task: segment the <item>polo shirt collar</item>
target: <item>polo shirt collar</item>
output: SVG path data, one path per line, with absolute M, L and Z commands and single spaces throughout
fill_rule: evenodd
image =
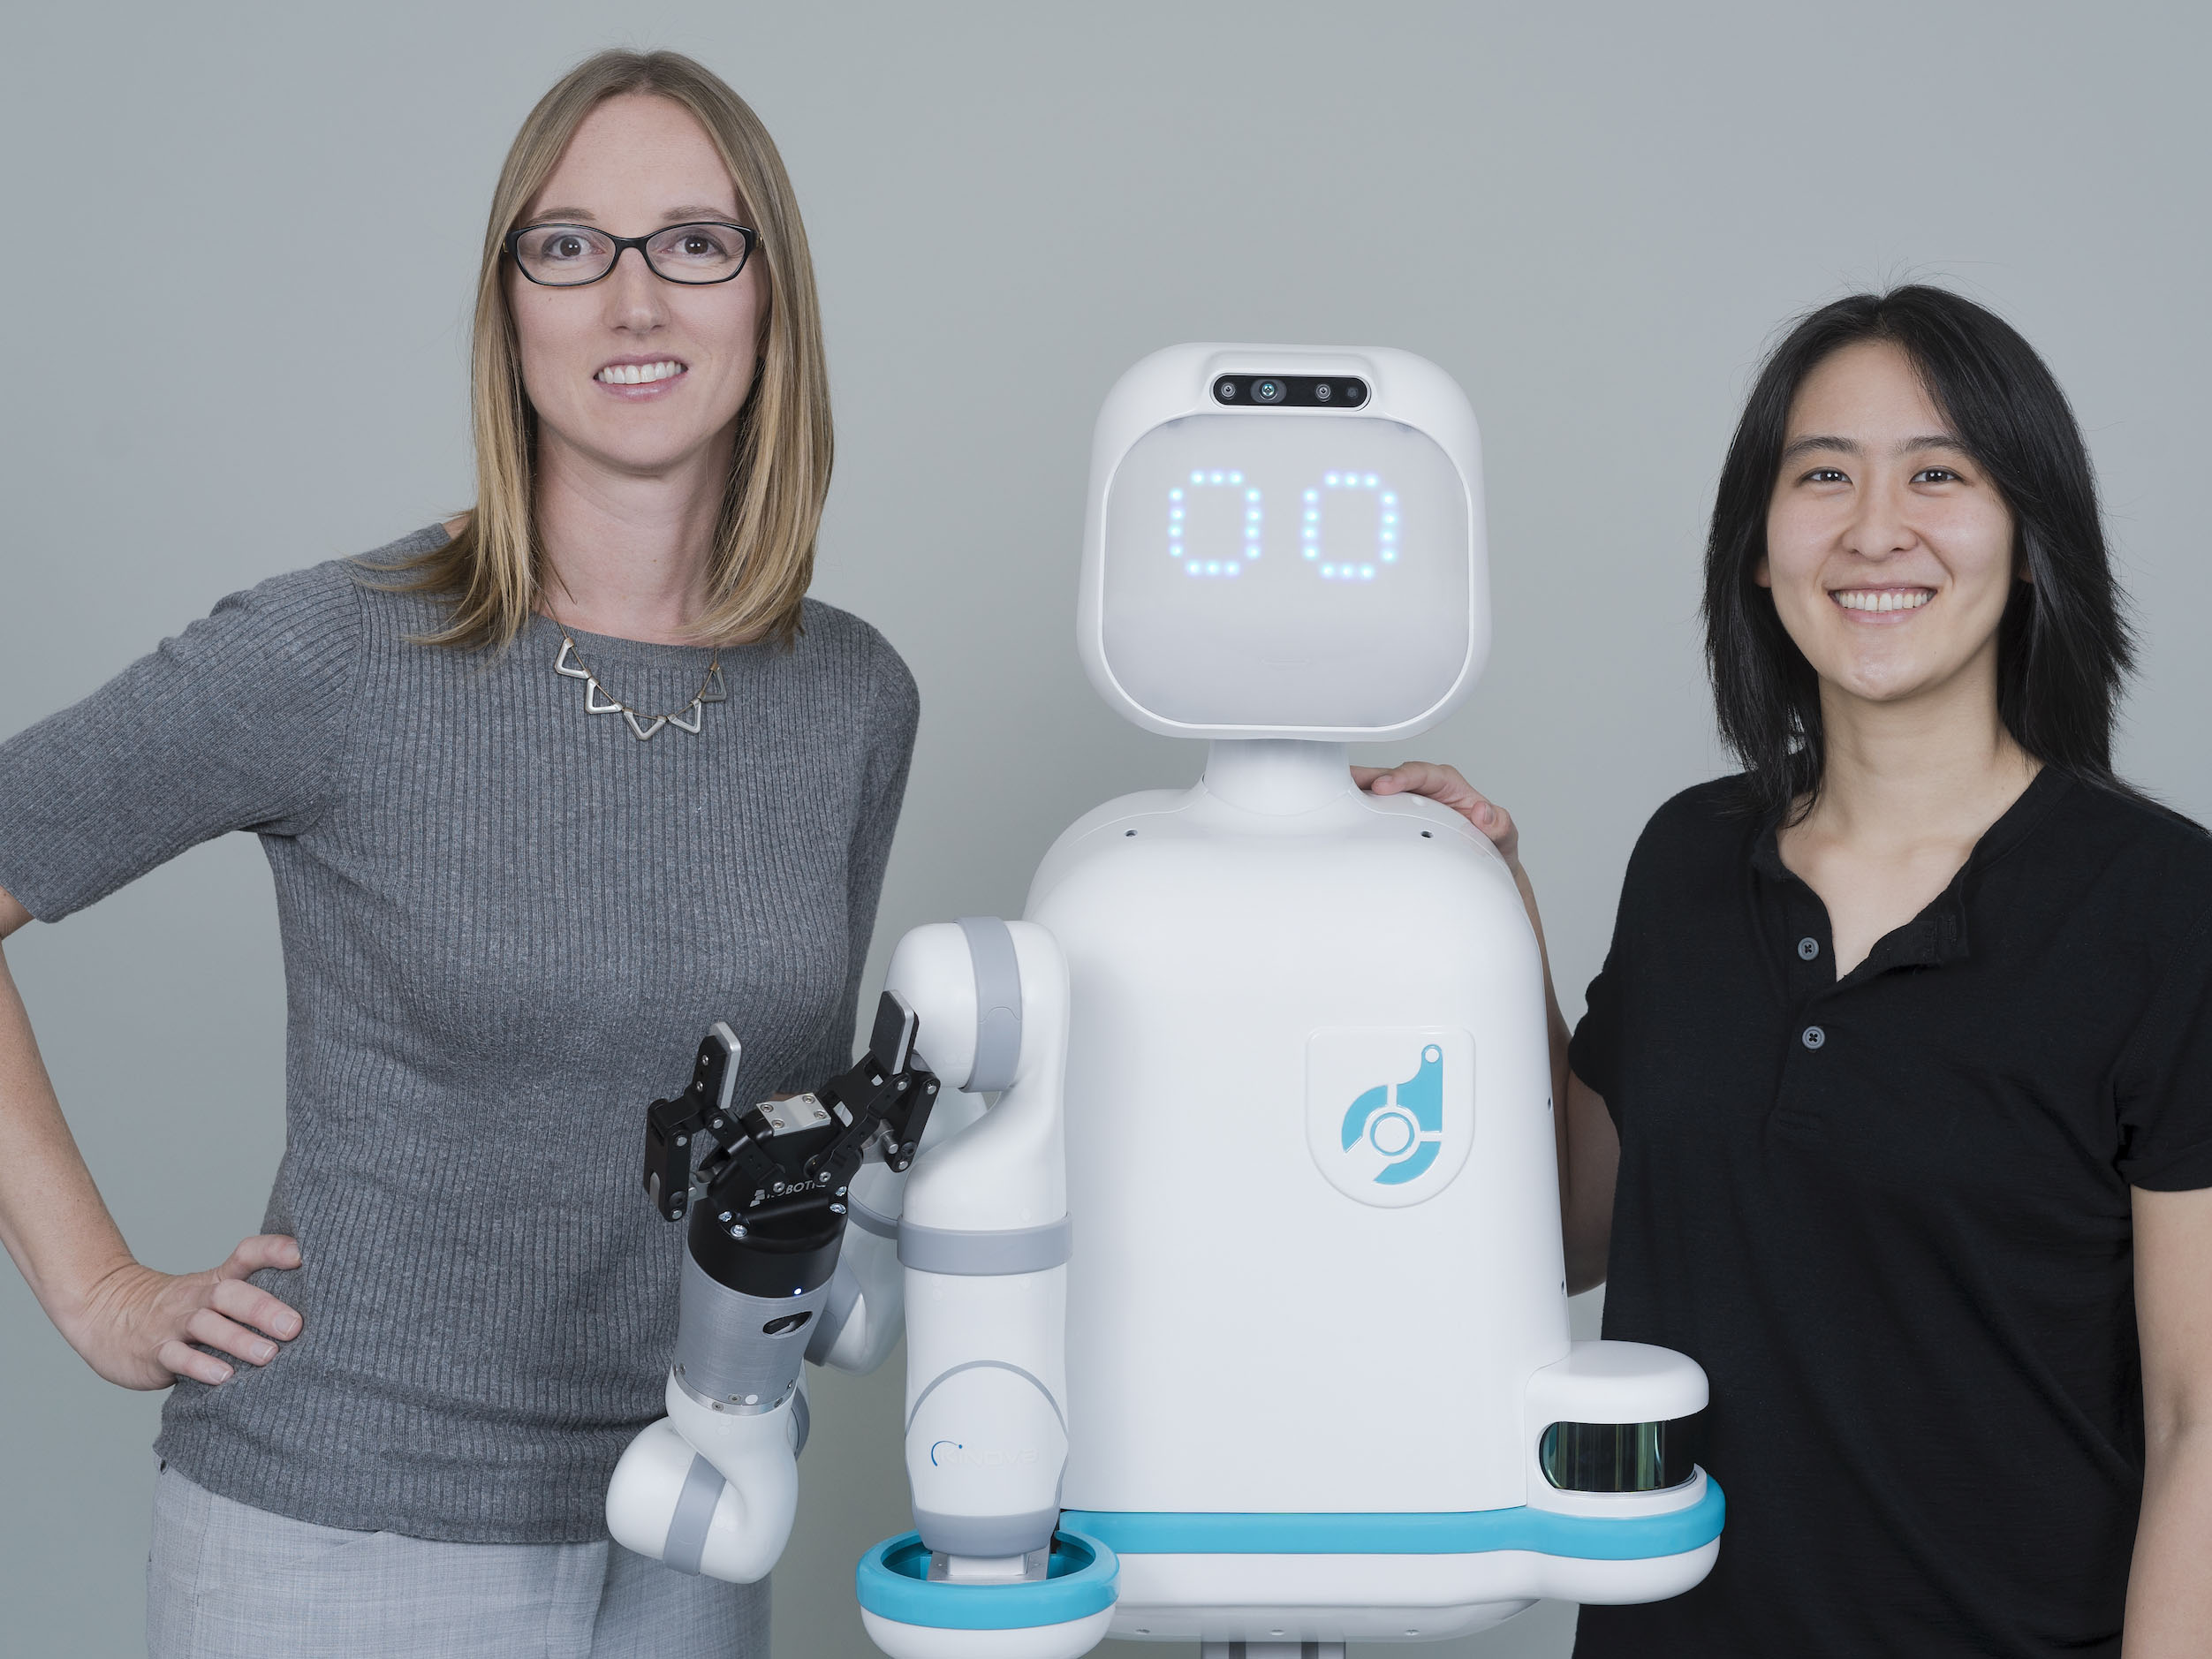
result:
M 2046 764 L 2006 811 L 1986 830 L 1947 888 L 1913 919 L 1879 941 L 1868 957 L 1847 979 L 1855 979 L 1901 966 L 1928 966 L 1964 959 L 1970 955 L 1967 902 L 1968 885 L 2027 837 L 2075 782 L 2060 768 Z M 1779 811 L 1767 815 L 1754 841 L 1750 863 L 1756 875 L 1776 883 L 1802 882 L 1781 860 L 1778 848 Z

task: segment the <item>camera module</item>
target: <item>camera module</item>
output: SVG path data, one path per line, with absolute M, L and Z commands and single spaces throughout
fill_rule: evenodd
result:
M 1209 390 L 1217 404 L 1269 409 L 1358 409 L 1370 399 L 1367 383 L 1358 377 L 1339 376 L 1326 378 L 1297 375 L 1239 374 L 1217 376 Z

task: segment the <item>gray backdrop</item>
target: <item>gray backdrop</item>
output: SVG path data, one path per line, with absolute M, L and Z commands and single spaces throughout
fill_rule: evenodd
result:
M 1019 910 L 1032 866 L 1060 827 L 1105 796 L 1192 778 L 1198 752 L 1125 727 L 1088 693 L 1071 647 L 1089 423 L 1114 375 L 1150 348 L 1186 338 L 1393 344 L 1435 358 L 1465 384 L 1486 428 L 1497 646 L 1483 687 L 1415 750 L 1455 761 L 1519 815 L 1571 1016 L 1602 957 L 1624 859 L 1643 819 L 1670 792 L 1719 770 L 1693 625 L 1701 518 L 1747 375 L 1777 321 L 1845 288 L 1922 275 L 1951 283 L 2012 317 L 2052 361 L 2089 431 L 2145 648 L 2122 748 L 2125 770 L 2196 817 L 2212 817 L 2200 498 L 2207 430 L 2205 13 L 2186 5 L 1787 5 L 860 7 L 388 0 L 369 7 L 13 5 L 0 63 L 8 393 L 0 402 L 0 733 L 70 702 L 227 593 L 273 572 L 378 543 L 468 501 L 464 336 L 475 252 L 497 163 L 526 108 L 577 57 L 610 42 L 687 49 L 731 79 L 777 134 L 803 201 L 821 271 L 841 444 L 816 592 L 874 620 L 914 666 L 926 714 L 877 948 L 922 920 Z M 280 1148 L 282 989 L 268 877 L 250 840 L 203 847 L 60 928 L 27 928 L 9 950 L 73 1125 L 135 1250 L 170 1269 L 207 1265 L 256 1224 Z M 110 1389 L 80 1367 L 12 1275 L 0 1274 L 0 1602 L 19 1651 L 125 1655 L 137 1647 L 156 1397 Z M 894 1363 L 868 1381 L 821 1377 L 799 1528 L 776 1579 L 778 1655 L 867 1655 L 848 1576 L 862 1548 L 906 1524 Z M 1549 1606 L 1451 1653 L 1564 1654 L 1572 1610 Z

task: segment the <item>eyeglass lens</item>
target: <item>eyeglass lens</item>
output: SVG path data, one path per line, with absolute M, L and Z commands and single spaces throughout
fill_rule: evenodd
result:
M 703 284 L 728 280 L 742 268 L 747 254 L 747 239 L 736 227 L 701 223 L 672 225 L 651 236 L 643 250 L 648 263 L 656 275 L 676 283 Z M 598 280 L 610 271 L 618 250 L 611 235 L 593 227 L 556 224 L 533 227 L 522 232 L 516 243 L 517 258 L 526 274 L 537 282 L 551 285 L 572 285 Z

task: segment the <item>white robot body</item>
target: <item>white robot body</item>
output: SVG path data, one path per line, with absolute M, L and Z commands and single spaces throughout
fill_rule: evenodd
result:
M 1703 1543 L 1670 1559 L 1590 1560 L 1513 1548 L 1376 1549 L 1423 1529 L 1509 1538 L 1503 1519 L 1557 1498 L 1532 1454 L 1552 1415 L 1529 1424 L 1532 1379 L 1570 1359 L 1540 954 L 1510 875 L 1489 842 L 1435 803 L 1359 793 L 1335 745 L 1217 742 L 1200 788 L 1110 802 L 1072 828 L 1041 868 L 1028 909 L 1066 951 L 1076 996 L 1068 1095 L 1071 1203 L 1083 1241 L 1070 1268 L 1071 1451 L 1063 1525 L 1112 1544 L 1122 1568 L 1112 1633 L 1122 1638 L 1371 1640 L 1442 1638 L 1488 1627 L 1546 1595 L 1606 1602 L 1675 1594 L 1704 1576 L 1716 1546 Z M 1694 1366 L 1650 1350 L 1653 1360 L 1588 1410 L 1690 1416 L 1704 1404 Z M 1616 1519 L 1692 1508 L 1704 1496 L 1698 1483 L 1656 1495 L 1583 1496 L 1583 1512 Z
M 1076 1422 L 1067 1507 L 1098 1511 L 1466 1511 L 1521 1503 L 1526 1494 L 1514 1435 L 1528 1375 L 1568 1352 L 1541 973 L 1535 943 L 1504 862 L 1453 814 L 1428 803 L 1361 797 L 1336 746 L 1314 746 L 1310 806 L 1281 814 L 1240 807 L 1204 784 L 1165 811 L 1146 797 L 1114 805 L 1048 862 L 1029 910 L 1062 943 L 1080 989 L 1069 1102 L 1071 1170 L 1084 1246 L 1072 1264 L 1070 1365 Z M 1409 1099 L 1426 1073 L 1436 1101 Z
M 1344 1641 L 1436 1640 L 1494 1625 L 1542 1596 L 1622 1602 L 1672 1595 L 1701 1579 L 1716 1555 L 1721 1495 L 1682 1452 L 1707 1384 L 1689 1359 L 1641 1345 L 1572 1342 L 1567 1323 L 1542 956 L 1510 873 L 1486 839 L 1434 802 L 1365 797 L 1349 781 L 1345 743 L 1411 737 L 1451 710 L 1478 678 L 1490 641 L 1479 436 L 1463 395 L 1435 366 L 1398 352 L 1197 345 L 1155 353 L 1117 383 L 1098 420 L 1078 618 L 1083 663 L 1105 701 L 1142 729 L 1212 744 L 1201 784 L 1110 801 L 1064 834 L 1034 878 L 1026 918 L 1065 956 L 1071 1012 L 1066 1056 L 1065 1476 L 1053 1556 L 1067 1552 L 1064 1594 L 1035 1557 L 966 1561 L 893 1539 L 862 1559 L 859 1585 L 870 1636 L 898 1659 L 963 1652 L 1062 1653 L 1101 1617 L 1115 1637 L 1202 1642 L 1206 1654 L 1341 1652 Z M 908 1387 L 984 1348 L 1034 1352 L 1060 1303 L 975 1299 L 969 1336 L 933 1332 Z M 973 1179 L 952 1144 L 917 1173 L 908 1202 Z M 944 1478 L 917 1450 L 938 1425 L 915 1419 L 907 1446 L 918 1513 Z M 907 1307 L 919 1341 L 928 1287 L 910 1273 Z M 1021 1186 L 992 1186 L 1000 1225 Z M 1026 1595 L 1036 1646 L 1014 1635 Z M 1057 1445 L 1034 1413 L 1019 1432 Z

